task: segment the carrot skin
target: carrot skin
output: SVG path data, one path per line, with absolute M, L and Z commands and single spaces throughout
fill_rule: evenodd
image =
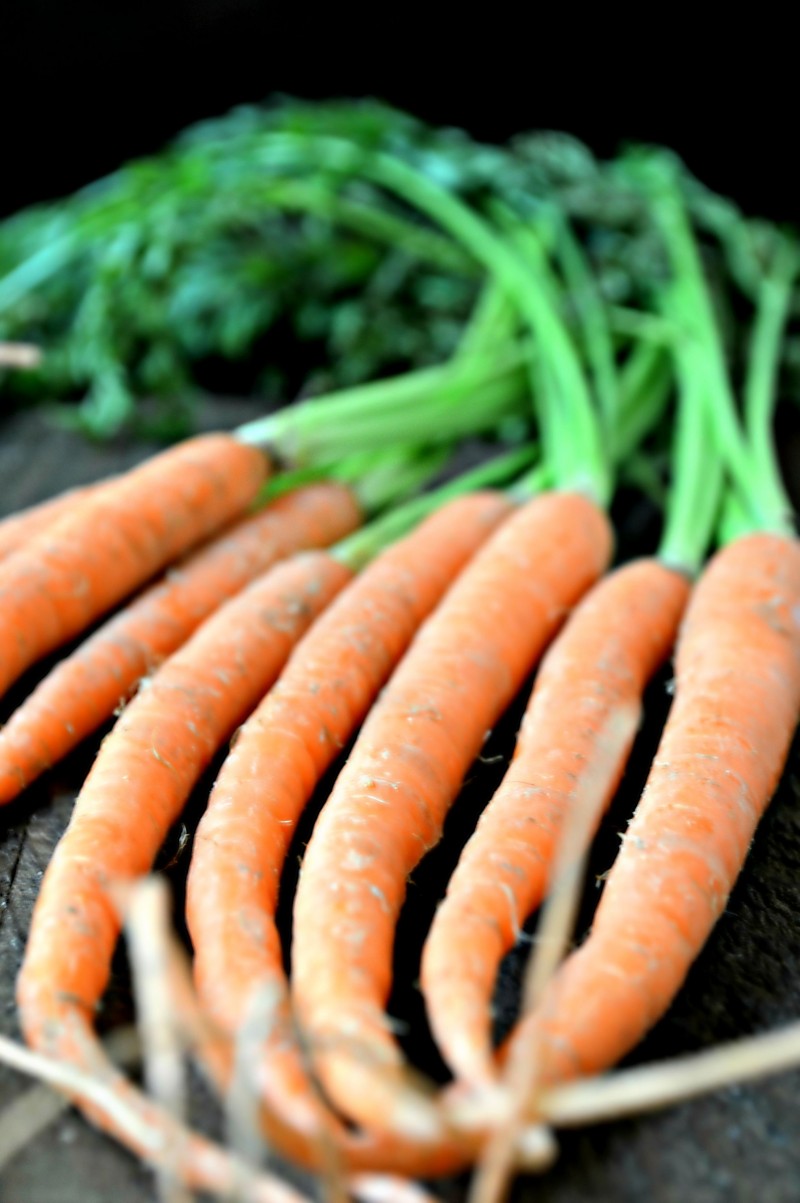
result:
M 95 484 L 74 488 L 12 514 L 0 521 L 0 560 L 25 547 L 30 540 L 37 536 L 105 487 L 108 481 L 101 481 Z
M 0 804 L 11 800 L 36 777 L 67 754 L 113 714 L 116 708 L 130 697 L 141 680 L 186 640 L 205 618 L 259 574 L 291 552 L 328 544 L 350 533 L 360 522 L 359 508 L 352 493 L 336 482 L 311 485 L 280 497 L 266 509 L 242 521 L 180 563 L 108 621 L 49 673 L 0 730 Z
M 503 496 L 487 493 L 459 498 L 427 519 L 416 531 L 384 552 L 339 596 L 296 649 L 281 677 L 242 729 L 222 768 L 197 831 L 187 885 L 187 921 L 195 948 L 195 978 L 201 1000 L 220 1031 L 231 1039 L 244 1023 L 251 999 L 258 988 L 276 987 L 281 997 L 272 1032 L 264 1044 L 258 1072 L 265 1104 L 264 1123 L 271 1141 L 293 1160 L 318 1167 L 320 1127 L 329 1123 L 308 1078 L 289 1015 L 283 960 L 275 916 L 281 869 L 298 820 L 317 783 L 350 738 L 418 628 L 467 561 L 514 508 Z M 463 1145 L 422 1149 L 345 1132 L 330 1119 L 330 1130 L 349 1169 L 388 1168 L 427 1176 L 454 1171 L 469 1159 Z M 218 1047 L 209 1051 L 218 1083 L 223 1088 L 231 1072 L 230 1055 Z
M 489 1085 L 498 1077 L 491 1039 L 491 1001 L 500 960 L 516 942 L 525 919 L 544 899 L 559 834 L 571 807 L 589 804 L 598 822 L 617 788 L 641 719 L 642 694 L 649 679 L 671 651 L 689 592 L 689 580 L 655 560 L 643 560 L 626 565 L 603 579 L 581 601 L 543 659 L 508 770 L 465 847 L 423 948 L 421 982 L 433 1034 L 448 1064 L 460 1078 L 475 1087 Z
M 383 1009 L 391 986 L 394 930 L 411 870 L 440 837 L 445 816 L 489 730 L 513 698 L 570 609 L 608 565 L 613 539 L 607 518 L 593 503 L 577 494 L 550 493 L 527 504 L 484 546 L 422 629 L 370 715 L 316 825 L 304 859 L 294 908 L 293 987 L 296 1009 L 324 1087 L 337 1106 L 357 1122 L 388 1131 L 403 1131 L 415 1108 L 405 1088 L 406 1070 Z
M 540 1051 L 542 1084 L 606 1069 L 630 1050 L 667 1009 L 724 908 L 747 853 L 755 828 L 780 779 L 800 709 L 800 543 L 770 534 L 742 537 L 716 554 L 694 590 L 677 645 L 675 700 L 645 789 L 606 882 L 589 938 L 564 962 L 537 1009 L 510 1041 L 535 1040 Z
M 219 1149 L 182 1127 L 109 1065 L 93 1029 L 94 1014 L 107 981 L 121 921 L 108 887 L 146 872 L 190 791 L 218 747 L 229 736 L 276 677 L 293 644 L 352 574 L 326 552 L 309 552 L 277 566 L 220 609 L 159 671 L 132 703 L 105 742 L 78 800 L 73 817 L 45 873 L 17 986 L 20 1022 L 27 1041 L 35 1048 L 107 1077 L 139 1121 L 140 1136 L 119 1125 L 113 1115 L 76 1100 L 90 1119 L 141 1156 L 195 1188 L 232 1194 L 238 1185 L 232 1165 Z M 291 1189 L 263 1182 L 244 1192 L 244 1197 L 267 1201 L 296 1199 Z
M 148 871 L 171 824 L 177 819 L 190 792 L 214 754 L 276 677 L 293 644 L 350 577 L 349 571 L 325 552 L 310 552 L 277 566 L 222 608 L 161 669 L 133 701 L 104 742 L 78 798 L 70 824 L 57 847 L 43 879 L 17 989 L 22 1027 L 29 1042 L 46 1053 L 60 1054 L 62 1025 L 77 1015 L 89 1022 L 108 980 L 110 961 L 120 929 L 118 911 L 107 890 L 112 882 L 136 877 Z
M 197 437 L 167 451 L 125 475 L 61 519 L 0 565 L 0 694 L 32 664 L 80 632 L 182 554 L 243 513 L 253 501 L 266 476 L 267 462 L 261 453 L 226 435 L 208 435 Z

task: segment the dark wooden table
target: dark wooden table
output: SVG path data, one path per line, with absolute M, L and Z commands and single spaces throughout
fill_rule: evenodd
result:
M 741 1088 L 733 1088 L 664 1113 L 563 1136 L 560 1164 L 542 1179 L 521 1181 L 518 1196 L 553 1203 L 748 1203 L 752 1200 L 787 1203 L 800 1201 L 800 1074 L 793 1073 Z M 744 874 L 717 929 L 670 1013 L 635 1056 L 637 1060 L 691 1050 L 800 1016 L 800 758 L 796 748 L 781 789 L 760 829 Z M 74 797 L 96 749 L 96 740 L 0 814 L 0 1032 L 16 1035 L 13 986 L 40 877 L 69 815 Z M 13 1203 L 147 1203 L 155 1197 L 151 1176 L 125 1152 L 90 1128 L 75 1111 L 67 1111 L 0 1171 L 0 1202 Z M 0 515 L 63 489 L 127 467 L 152 449 L 141 444 L 96 447 L 52 426 L 39 412 L 0 418 Z M 398 988 L 390 1009 L 408 1024 L 407 1051 L 433 1075 L 441 1072 L 425 1031 L 419 994 L 414 984 L 419 953 L 419 935 L 442 889 L 445 875 L 504 765 L 490 757 L 477 767 L 449 822 L 446 838 L 416 874 L 398 939 Z M 593 868 L 598 873 L 608 866 L 663 720 L 666 694 L 664 677 L 651 690 L 648 722 L 639 741 L 637 756 L 596 851 Z M 499 1026 L 509 1023 L 514 1011 L 520 956 L 515 952 L 506 960 L 496 999 Z M 256 413 L 255 403 L 207 403 L 202 414 L 203 427 L 230 426 Z M 620 512 L 623 551 L 635 549 L 650 533 L 623 506 Z M 496 732 L 489 752 L 508 758 L 520 706 Z M 0 1110 L 30 1084 L 0 1066 Z M 116 983 L 106 1022 L 126 1012 L 123 980 Z M 453 1203 L 464 1198 L 464 1181 L 440 1183 L 440 1194 Z M 199 1120 L 215 1122 L 212 1104 L 198 1092 L 195 1107 Z M 582 920 L 586 925 L 598 891 L 588 886 Z

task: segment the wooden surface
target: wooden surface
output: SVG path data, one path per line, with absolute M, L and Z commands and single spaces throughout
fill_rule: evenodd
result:
M 790 1203 L 800 1201 L 800 1074 L 794 1073 L 730 1091 L 660 1114 L 563 1137 L 561 1162 L 543 1180 L 520 1182 L 517 1197 L 551 1203 L 642 1203 L 747 1203 L 751 1200 Z M 665 1056 L 778 1024 L 800 1015 L 800 794 L 795 777 L 800 761 L 795 749 L 787 776 L 758 834 L 747 868 L 715 933 L 669 1016 L 637 1053 L 636 1059 Z M 69 815 L 74 796 L 96 750 L 96 739 L 0 815 L 0 1032 L 16 1034 L 13 984 L 41 874 Z M 92 1130 L 74 1111 L 67 1111 L 0 1171 L 0 1202 L 8 1203 L 148 1203 L 156 1197 L 150 1175 L 126 1153 Z M 420 933 L 441 893 L 448 870 L 498 777 L 511 748 L 521 702 L 497 732 L 451 817 L 446 838 L 415 875 L 398 942 L 398 976 L 403 982 L 392 1001 L 392 1013 L 407 1023 L 406 1046 L 421 1067 L 436 1075 L 441 1072 L 425 1031 L 416 979 Z M 0 420 L 0 514 L 130 465 L 151 450 L 143 445 L 95 447 L 48 424 L 41 414 L 30 413 Z M 667 707 L 664 677 L 651 690 L 648 722 L 637 747 L 636 757 L 596 851 L 593 868 L 599 875 L 608 865 L 653 748 Z M 507 958 L 496 998 L 499 1028 L 513 1017 L 520 954 Z M 651 527 L 623 505 L 619 512 L 623 551 L 639 550 L 653 536 Z M 230 426 L 256 412 L 250 403 L 206 405 L 203 426 Z M 108 1026 L 128 1015 L 124 973 L 118 975 L 100 1021 Z M 28 1082 L 0 1066 L 0 1125 L 3 1107 L 31 1087 Z M 217 1123 L 213 1105 L 198 1092 L 194 1107 L 199 1122 Z M 453 1203 L 464 1199 L 464 1182 L 440 1183 L 439 1194 Z M 587 886 L 582 923 L 587 924 L 597 890 Z M 285 887 L 288 894 L 297 863 L 293 856 Z M 181 865 L 172 874 L 179 887 Z

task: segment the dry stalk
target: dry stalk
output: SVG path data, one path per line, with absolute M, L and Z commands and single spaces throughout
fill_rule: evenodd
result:
M 70 1105 L 69 1099 L 42 1083 L 29 1089 L 0 1112 L 0 1171 L 28 1144 L 53 1123 Z M 130 1067 L 138 1063 L 141 1051 L 138 1034 L 133 1026 L 114 1030 L 103 1044 L 109 1057 L 116 1065 Z
M 42 353 L 40 349 L 32 344 L 11 342 L 0 342 L 0 367 L 8 367 L 24 369 L 38 367 L 42 360 Z
M 605 792 L 602 786 L 613 772 L 619 744 L 612 728 L 609 739 L 599 743 L 596 762 L 582 778 L 580 787 L 573 795 L 557 845 L 548 889 L 531 958 L 523 980 L 521 1023 L 532 1013 L 569 947 L 581 894 L 589 846 L 599 818 L 598 807 L 603 804 Z M 539 1056 L 536 1041 L 532 1040 L 517 1049 L 506 1065 L 503 1084 L 508 1102 L 508 1115 L 505 1121 L 495 1122 L 495 1131 L 488 1141 L 475 1173 L 469 1193 L 469 1203 L 500 1203 L 506 1196 L 514 1169 L 521 1139 L 535 1105 Z M 628 712 L 619 716 L 619 721 L 629 722 Z M 552 1160 L 558 1150 L 552 1140 Z
M 169 965 L 172 953 L 170 934 L 170 906 L 167 886 L 163 878 L 149 876 L 138 881 L 131 889 L 127 899 L 126 930 L 137 1019 L 142 1044 L 145 1084 L 152 1096 L 172 1115 L 181 1122 L 186 1119 L 187 1093 L 183 1044 L 171 989 Z M 158 1190 L 163 1203 L 191 1203 L 193 1195 L 180 1181 L 177 1172 L 168 1170 L 157 1173 Z

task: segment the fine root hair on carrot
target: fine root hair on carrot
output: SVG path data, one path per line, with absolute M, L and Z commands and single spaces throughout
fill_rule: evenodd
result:
M 125 922 L 137 1018 L 142 1043 L 144 1078 L 148 1091 L 171 1114 L 180 1121 L 185 1121 L 187 1109 L 187 1089 L 184 1052 L 170 982 L 169 962 L 171 957 L 169 893 L 164 879 L 150 874 L 131 887 L 127 900 Z M 191 1203 L 193 1195 L 180 1180 L 175 1170 L 157 1172 L 157 1186 L 162 1203 Z
M 10 1161 L 70 1107 L 69 1098 L 41 1082 L 29 1089 L 0 1111 L 0 1173 Z M 134 1067 L 139 1063 L 141 1055 L 141 1043 L 135 1027 L 131 1025 L 114 1030 L 104 1042 L 105 1050 L 112 1061 L 122 1067 Z
M 599 1078 L 585 1079 L 548 1089 L 538 1100 L 538 1111 L 556 1126 L 567 1127 L 606 1121 L 672 1106 L 689 1099 L 733 1085 L 800 1068 L 800 1021 L 795 1021 L 780 1029 L 736 1040 L 696 1053 L 612 1073 Z

